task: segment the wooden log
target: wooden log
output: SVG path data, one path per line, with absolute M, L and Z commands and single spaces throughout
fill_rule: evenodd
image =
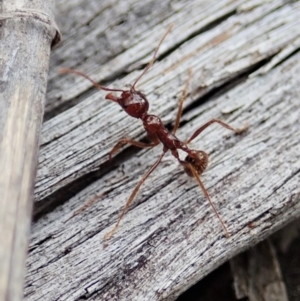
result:
M 244 253 L 240 254 L 230 261 L 232 270 L 234 277 L 234 283 L 237 299 L 247 298 L 251 301 L 287 301 L 288 299 L 286 288 L 282 276 L 280 267 L 275 248 L 270 240 L 266 240 Z
M 0 300 L 10 300 L 14 301 L 21 300 L 23 296 L 23 281 L 32 210 L 33 183 L 35 178 L 39 136 L 42 120 L 49 62 L 50 46 L 53 41 L 58 42 L 60 36 L 57 28 L 53 20 L 52 11 L 53 1 L 41 1 L 36 0 L 26 4 L 22 1 L 1 1 L 0 32 L 1 37 L 0 50 L 0 86 L 1 91 L 0 114 L 0 195 Z
M 51 76 L 51 89 L 49 93 L 48 120 L 44 126 L 35 199 L 49 211 L 41 216 L 34 225 L 29 257 L 25 294 L 27 300 L 47 299 L 128 300 L 173 300 L 182 292 L 229 258 L 262 240 L 299 215 L 299 104 L 299 86 L 300 57 L 297 51 L 299 47 L 299 3 L 243 1 L 189 2 L 150 12 L 159 16 L 147 27 L 147 18 L 140 20 L 134 18 L 138 4 L 134 1 L 121 7 L 110 5 L 82 16 L 82 25 L 70 34 L 63 48 L 57 51 Z M 138 84 L 151 102 L 151 111 L 162 117 L 163 121 L 171 126 L 175 116 L 179 98 L 190 67 L 194 74 L 182 118 L 183 124 L 178 131 L 178 137 L 185 141 L 199 126 L 212 118 L 221 118 L 238 128 L 248 121 L 249 130 L 241 136 L 236 136 L 221 127 L 212 127 L 194 142 L 193 147 L 210 153 L 210 166 L 202 178 L 213 200 L 233 236 L 227 240 L 218 221 L 196 183 L 185 175 L 170 155 L 166 156 L 160 166 L 146 182 L 123 221 L 117 233 L 107 244 L 103 244 L 103 236 L 112 227 L 136 183 L 161 153 L 161 147 L 139 151 L 132 149 L 123 150 L 111 165 L 107 164 L 109 150 L 125 135 L 138 140 L 145 135 L 141 124 L 126 116 L 116 104 L 105 102 L 103 92 L 91 92 L 89 83 L 80 78 L 56 75 L 57 66 L 75 67 L 87 50 L 80 70 L 88 72 L 95 80 L 108 81 L 116 79 L 112 86 L 121 88 L 135 79 L 141 71 L 137 70 L 148 60 L 162 35 L 170 23 L 175 23 L 175 28 L 163 44 L 158 61 Z M 118 44 L 115 57 L 101 56 L 96 48 L 108 46 Z M 111 18 L 113 8 L 117 12 L 123 9 L 121 17 Z M 70 10 L 70 15 L 82 12 L 65 4 Z M 106 32 L 105 39 L 99 45 L 97 38 Z M 51 199 L 61 202 L 54 207 L 50 203 Z M 94 51 L 87 47 L 94 40 Z M 63 112 L 51 118 L 59 109 Z M 81 209 L 87 202 L 90 207 Z M 100 30 L 96 25 L 101 20 Z M 100 168 L 100 173 L 91 173 Z
M 299 263 L 300 241 L 300 221 L 298 218 L 295 222 L 291 223 L 286 227 L 282 229 L 276 233 L 272 236 L 272 240 L 276 248 L 283 276 L 288 293 L 289 299 L 292 301 L 300 299 L 300 293 L 298 287 L 298 283 L 300 282 Z
M 299 238 L 300 220 L 298 219 L 277 232 L 268 239 L 260 243 L 249 250 L 238 255 L 232 259 L 230 261 L 231 268 L 234 280 L 234 286 L 237 299 L 247 298 L 250 300 L 263 300 L 267 301 L 280 300 L 288 300 L 287 291 L 286 286 L 284 282 L 278 257 L 278 253 L 282 255 L 288 252 L 292 243 Z M 289 295 L 297 299 L 298 295 L 297 290 L 293 287 Z M 285 282 L 297 281 L 297 277 L 292 276 L 293 279 L 289 279 L 289 275 L 285 275 Z M 287 257 L 286 261 L 290 261 L 293 258 Z

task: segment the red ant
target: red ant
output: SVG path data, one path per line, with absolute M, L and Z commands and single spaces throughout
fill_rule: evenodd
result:
M 239 129 L 235 129 L 222 121 L 217 119 L 212 119 L 196 130 L 192 136 L 185 142 L 180 141 L 175 135 L 178 128 L 182 112 L 183 102 L 186 97 L 187 89 L 191 76 L 191 71 L 181 97 L 174 127 L 171 133 L 164 125 L 158 116 L 148 113 L 149 103 L 145 95 L 141 92 L 135 89 L 137 83 L 153 64 L 155 60 L 160 46 L 167 35 L 171 30 L 173 26 L 170 26 L 160 41 L 155 51 L 152 59 L 135 81 L 129 90 L 115 89 L 102 86 L 83 73 L 72 69 L 61 69 L 59 73 L 72 73 L 83 77 L 90 81 L 94 86 L 100 90 L 115 92 L 121 92 L 120 97 L 116 96 L 112 93 L 108 93 L 105 98 L 110 100 L 119 104 L 126 113 L 130 116 L 141 120 L 149 138 L 153 142 L 149 143 L 145 143 L 124 138 L 115 145 L 108 155 L 111 160 L 112 155 L 124 145 L 129 144 L 142 148 L 151 148 L 161 143 L 163 144 L 163 152 L 154 164 L 144 175 L 134 189 L 130 196 L 115 225 L 112 230 L 105 235 L 104 239 L 109 239 L 117 229 L 121 220 L 129 208 L 141 186 L 148 177 L 154 171 L 161 161 L 166 152 L 170 150 L 173 155 L 183 167 L 188 176 L 194 177 L 205 195 L 221 223 L 227 237 L 231 236 L 230 235 L 225 224 L 222 220 L 214 205 L 211 200 L 209 195 L 199 177 L 204 171 L 208 164 L 208 156 L 204 151 L 192 150 L 187 145 L 201 133 L 205 129 L 213 123 L 217 123 L 226 128 L 233 131 L 238 134 L 244 131 L 246 127 Z M 186 159 L 182 160 L 179 157 L 178 150 L 179 149 L 187 153 Z

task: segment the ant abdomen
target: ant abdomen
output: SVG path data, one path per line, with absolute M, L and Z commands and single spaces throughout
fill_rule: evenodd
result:
M 184 161 L 185 162 L 190 164 L 182 164 L 187 175 L 191 177 L 194 177 L 191 167 L 192 166 L 198 174 L 199 175 L 200 175 L 204 172 L 207 167 L 208 163 L 208 155 L 203 151 L 191 150 L 191 151 L 186 157 Z

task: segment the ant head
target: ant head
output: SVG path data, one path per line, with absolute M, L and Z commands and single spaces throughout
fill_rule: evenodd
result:
M 122 92 L 120 97 L 117 97 L 110 93 L 106 95 L 106 99 L 108 99 L 118 103 L 123 109 L 127 114 L 135 118 L 140 118 L 148 112 L 149 106 L 148 100 L 146 98 L 144 94 L 143 95 L 140 91 L 136 91 L 133 87 L 129 90 L 125 90 Z

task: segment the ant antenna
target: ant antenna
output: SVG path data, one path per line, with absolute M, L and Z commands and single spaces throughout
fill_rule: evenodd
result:
M 82 77 L 83 77 L 91 82 L 97 89 L 106 91 L 117 92 L 125 92 L 125 90 L 109 88 L 109 87 L 102 86 L 96 82 L 88 76 L 82 72 L 75 70 L 66 68 L 62 68 L 58 70 L 60 74 L 69 74 L 67 73 L 74 74 L 78 75 Z M 154 63 L 155 62 L 158 51 L 162 43 L 171 30 L 172 30 L 174 26 L 175 25 L 171 24 L 163 36 L 155 50 L 152 60 L 151 60 L 140 75 L 135 81 L 131 88 L 133 91 L 137 83 L 141 78 L 151 67 Z
M 166 37 L 170 32 L 173 29 L 174 25 L 175 24 L 171 24 L 161 39 L 156 49 L 155 50 L 152 60 L 149 62 L 143 71 L 135 81 L 133 85 L 132 86 L 133 91 L 135 87 L 135 86 L 137 83 L 146 72 L 151 68 L 154 63 L 155 62 L 158 51 L 162 43 Z
M 114 89 L 102 86 L 90 78 L 90 77 L 83 73 L 79 71 L 71 69 L 65 68 L 61 68 L 60 70 L 59 68 L 59 73 L 62 74 L 66 74 L 70 73 L 71 74 L 75 74 L 80 76 L 83 77 L 91 82 L 97 89 L 106 91 L 117 92 L 124 92 L 125 90 L 118 89 Z

